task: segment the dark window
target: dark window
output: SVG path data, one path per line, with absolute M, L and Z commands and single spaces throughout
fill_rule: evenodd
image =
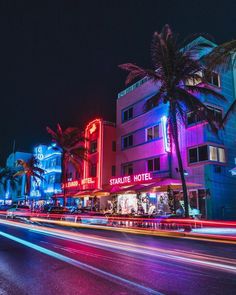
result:
M 123 137 L 123 147 L 124 149 L 129 147 L 133 146 L 133 135 L 128 135 L 130 136 Z
M 188 112 L 187 115 L 187 125 L 190 125 L 195 124 L 202 121 L 202 119 L 200 115 L 196 112 L 194 111 L 190 111 L 192 112 Z
M 124 111 L 123 112 L 123 117 L 122 115 L 123 122 L 127 121 L 133 118 L 133 107 L 132 107 Z
M 116 176 L 116 166 L 114 165 L 112 165 L 112 173 L 111 171 L 112 176 Z
M 221 173 L 221 166 L 215 165 L 214 168 L 215 173 Z
M 205 146 L 200 146 L 198 149 L 198 161 L 204 161 L 208 160 L 208 150 L 207 145 L 203 145 Z
M 204 116 L 204 112 L 201 112 L 191 111 L 187 113 L 187 125 L 197 124 L 195 123 L 201 122 L 205 120 Z M 209 112 L 211 115 L 212 120 L 216 121 L 217 122 L 221 122 L 222 118 L 222 110 L 211 106 L 206 105 L 208 106 L 206 106 L 209 111 Z
M 153 158 L 155 159 L 151 159 L 147 161 L 148 170 L 149 172 L 153 171 L 157 171 L 160 170 L 160 158 Z
M 132 175 L 133 173 L 133 164 L 131 163 L 132 164 L 127 164 L 122 166 L 122 174 L 125 175 Z
M 217 122 L 221 122 L 222 120 L 222 110 L 211 106 L 207 106 L 207 107 L 212 115 L 212 120 L 216 121 Z
M 72 172 L 68 172 L 66 173 L 67 177 L 67 181 L 71 181 L 72 179 Z
M 112 151 L 115 152 L 116 152 L 116 141 L 112 141 Z
M 189 163 L 193 163 L 198 162 L 198 155 L 197 148 L 191 148 L 193 149 L 189 149 Z
M 148 171 L 153 171 L 153 160 L 148 160 Z
M 93 141 L 90 143 L 90 153 L 94 153 L 97 152 L 97 140 Z
M 220 87 L 220 78 L 218 73 L 214 72 L 206 73 L 205 71 L 204 76 L 205 80 L 209 83 L 217 87 Z
M 96 177 L 97 175 L 97 165 L 95 164 L 91 164 L 90 176 L 92 177 Z

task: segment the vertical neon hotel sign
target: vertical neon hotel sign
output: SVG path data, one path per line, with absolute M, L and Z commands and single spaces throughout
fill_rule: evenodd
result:
M 162 130 L 164 141 L 165 150 L 166 152 L 170 152 L 171 150 L 170 141 L 170 137 L 168 133 L 168 121 L 166 116 L 164 116 L 161 118 L 162 126 Z

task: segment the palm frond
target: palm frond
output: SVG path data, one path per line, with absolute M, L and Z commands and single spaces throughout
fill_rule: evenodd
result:
M 183 88 L 188 91 L 205 95 L 211 95 L 221 100 L 226 101 L 228 101 L 227 100 L 224 95 L 223 95 L 217 91 L 212 88 L 209 87 L 205 85 L 201 85 L 201 84 L 199 85 L 184 85 Z
M 211 111 L 196 97 L 184 89 L 180 88 L 178 89 L 176 89 L 176 94 L 178 95 L 178 99 L 184 104 L 189 111 L 192 111 L 196 113 L 201 119 L 202 120 L 206 121 L 210 126 L 212 131 L 217 134 L 218 130 L 217 124 L 219 124 L 219 122 L 216 122 L 214 117 Z
M 229 70 L 232 65 L 235 67 L 235 62 L 234 60 L 232 64 L 232 58 L 236 59 L 235 58 L 236 50 L 236 40 L 232 40 L 232 41 L 227 42 L 220 45 L 212 50 L 209 54 L 205 56 L 204 60 L 208 66 L 209 71 L 215 70 L 219 70 L 225 71 Z

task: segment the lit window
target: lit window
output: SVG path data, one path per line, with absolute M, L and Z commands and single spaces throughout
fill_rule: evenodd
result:
M 218 155 L 219 159 L 218 157 L 219 162 L 224 163 L 226 162 L 225 151 L 225 149 L 223 148 L 218 148 Z
M 147 129 L 146 130 L 146 141 L 149 141 L 154 139 L 159 138 L 159 125 L 155 125 L 157 126 L 153 126 Z
M 212 161 L 217 161 L 217 147 L 211 146 L 209 146 L 209 159 Z
M 210 145 L 211 146 L 203 145 L 203 146 L 195 147 L 196 148 L 191 148 L 188 150 L 189 162 L 190 163 L 194 163 L 206 161 L 208 160 L 217 162 L 226 163 L 225 150 L 224 148 L 217 147 Z

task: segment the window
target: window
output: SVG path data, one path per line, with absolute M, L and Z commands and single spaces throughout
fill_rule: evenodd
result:
M 212 114 L 212 116 L 213 120 L 217 122 L 221 122 L 222 120 L 222 110 L 211 106 L 207 106 L 207 107 Z
M 187 115 L 187 124 L 188 126 L 194 124 L 195 124 L 202 121 L 202 119 L 200 115 L 195 111 L 190 111 L 192 112 L 188 112 Z
M 205 71 L 204 76 L 205 80 L 210 84 L 211 84 L 217 87 L 220 87 L 220 78 L 219 74 L 215 72 L 207 73 Z
M 189 149 L 189 163 L 193 163 L 198 162 L 198 149 L 196 148 L 191 148 L 193 149 Z
M 76 171 L 75 179 L 76 177 L 76 179 L 80 179 L 81 177 L 80 172 Z
M 204 113 L 203 111 L 201 116 L 201 113 L 195 111 L 191 111 L 187 113 L 187 124 L 188 126 L 200 122 L 204 121 Z M 211 106 L 206 105 L 206 106 L 211 114 L 212 112 L 212 120 L 216 121 L 217 122 L 221 122 L 222 118 L 222 110 Z
M 208 152 L 207 145 L 202 146 L 198 147 L 198 161 L 204 161 L 208 160 Z
M 58 159 L 55 158 L 53 159 L 52 159 L 50 163 L 50 167 L 55 167 L 56 165 L 56 160 Z
M 90 176 L 92 177 L 96 177 L 97 175 L 97 165 L 95 164 L 91 164 L 90 169 Z
M 129 164 L 127 164 L 122 166 L 122 174 L 125 175 L 132 175 L 133 173 L 133 164 L 131 163 Z
M 129 147 L 133 146 L 133 135 L 128 135 L 130 136 L 123 137 L 122 144 L 122 145 L 124 149 Z
M 149 159 L 147 162 L 147 167 L 149 172 L 153 171 L 157 171 L 160 170 L 160 158 L 155 158 L 153 159 Z
M 146 141 L 149 141 L 154 139 L 159 138 L 159 125 L 155 125 L 157 126 L 153 126 L 147 129 L 146 130 Z
M 66 173 L 67 175 L 67 181 L 72 181 L 72 172 L 68 172 Z
M 218 157 L 217 156 L 217 147 L 211 146 L 209 146 L 209 159 L 212 161 L 217 161 Z
M 123 110 L 122 118 L 123 123 L 124 122 L 129 120 L 133 118 L 133 107 L 132 107 L 124 111 Z
M 111 171 L 112 169 L 111 174 L 112 176 L 116 176 L 116 166 L 114 165 L 112 165 L 112 167 Z
M 211 161 L 215 161 L 219 162 L 224 163 L 226 162 L 225 151 L 225 149 L 223 148 L 210 145 L 204 145 L 194 148 L 190 148 L 188 152 L 189 158 L 189 163 L 193 163 L 205 161 L 209 160 Z
M 219 148 L 218 146 L 218 161 L 222 163 L 225 163 L 226 161 L 225 153 L 225 149 L 223 148 Z
M 49 184 L 53 184 L 55 181 L 55 175 L 50 175 L 49 178 L 48 182 Z
M 112 141 L 112 151 L 115 152 L 116 152 L 116 141 Z
M 90 143 L 90 153 L 94 153 L 97 152 L 97 140 L 93 141 Z

